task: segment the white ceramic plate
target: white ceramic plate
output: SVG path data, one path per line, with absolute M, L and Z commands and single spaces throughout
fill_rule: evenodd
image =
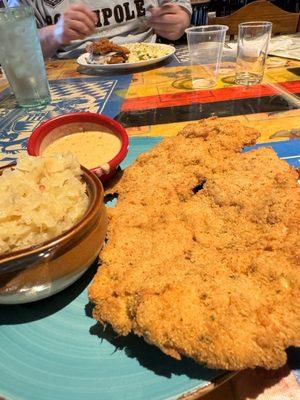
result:
M 123 69 L 138 68 L 155 64 L 162 61 L 166 59 L 175 53 L 175 47 L 169 45 L 157 43 L 147 43 L 147 45 L 161 47 L 168 50 L 168 53 L 160 57 L 153 59 L 142 61 L 131 63 L 109 64 L 92 64 L 87 62 L 88 53 L 84 53 L 77 59 L 77 63 L 82 66 L 94 69 Z M 122 45 L 122 46 L 126 47 L 126 44 Z

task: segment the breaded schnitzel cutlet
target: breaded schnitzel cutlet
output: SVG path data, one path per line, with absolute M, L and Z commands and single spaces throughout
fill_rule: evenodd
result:
M 99 40 L 89 43 L 86 47 L 86 51 L 91 52 L 94 54 L 98 55 L 103 54 L 107 54 L 111 52 L 115 52 L 121 55 L 126 55 L 130 53 L 129 49 L 126 48 L 126 47 L 115 44 L 108 39 L 107 38 L 103 38 Z
M 210 119 L 188 125 L 175 137 L 167 138 L 150 151 L 140 156 L 132 166 L 125 170 L 124 175 L 113 191 L 119 194 L 117 206 L 111 210 L 107 245 L 101 255 L 102 263 L 89 289 L 89 296 L 94 305 L 93 315 L 101 324 L 110 323 L 117 334 L 126 335 L 133 332 L 158 347 L 165 353 L 177 359 L 187 356 L 210 367 L 234 370 L 259 366 L 273 370 L 286 362 L 285 348 L 300 343 L 299 227 L 300 223 L 300 198 L 296 172 L 285 162 L 279 159 L 272 149 L 262 148 L 243 153 L 239 152 L 244 145 L 254 143 L 259 134 L 256 130 L 242 126 L 239 122 Z
M 128 55 L 130 52 L 128 48 L 115 44 L 105 37 L 99 40 L 86 45 L 86 51 L 90 53 L 93 57 L 103 55 L 111 54 L 107 61 L 107 64 L 112 64 L 125 63 L 128 58 Z

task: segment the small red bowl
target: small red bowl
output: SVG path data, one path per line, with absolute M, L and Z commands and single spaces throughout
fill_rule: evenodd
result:
M 100 114 L 87 112 L 80 112 L 76 113 L 71 113 L 49 119 L 38 126 L 33 132 L 29 138 L 27 145 L 27 153 L 32 156 L 37 156 L 42 154 L 43 150 L 53 142 L 61 137 L 77 132 L 96 130 L 100 128 L 105 129 L 113 133 L 119 137 L 121 141 L 121 148 L 114 158 L 110 160 L 104 165 L 95 167 L 91 169 L 101 180 L 103 182 L 107 181 L 110 177 L 114 175 L 119 165 L 126 155 L 127 155 L 129 142 L 128 135 L 125 129 L 117 122 L 110 118 Z

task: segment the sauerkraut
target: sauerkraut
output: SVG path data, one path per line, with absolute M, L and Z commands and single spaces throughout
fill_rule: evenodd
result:
M 164 46 L 160 46 L 159 44 L 143 43 L 131 43 L 123 45 L 130 50 L 126 63 L 133 63 L 159 58 L 164 56 L 170 53 L 170 49 Z
M 0 177 L 0 254 L 18 250 L 40 244 L 59 235 L 70 228 L 82 218 L 88 207 L 89 202 L 85 184 L 81 178 L 82 172 L 79 163 L 71 153 L 40 157 L 22 156 L 14 169 L 6 169 Z

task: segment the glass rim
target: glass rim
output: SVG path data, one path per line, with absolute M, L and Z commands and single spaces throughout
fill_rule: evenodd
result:
M 207 33 L 226 32 L 229 28 L 228 26 L 224 25 L 202 25 L 200 26 L 196 26 L 185 29 L 185 33 L 194 34 L 203 33 Z
M 238 24 L 239 27 L 249 26 L 250 27 L 257 27 L 268 26 L 272 26 L 273 24 L 272 22 L 266 21 L 251 21 L 247 22 L 243 22 Z

